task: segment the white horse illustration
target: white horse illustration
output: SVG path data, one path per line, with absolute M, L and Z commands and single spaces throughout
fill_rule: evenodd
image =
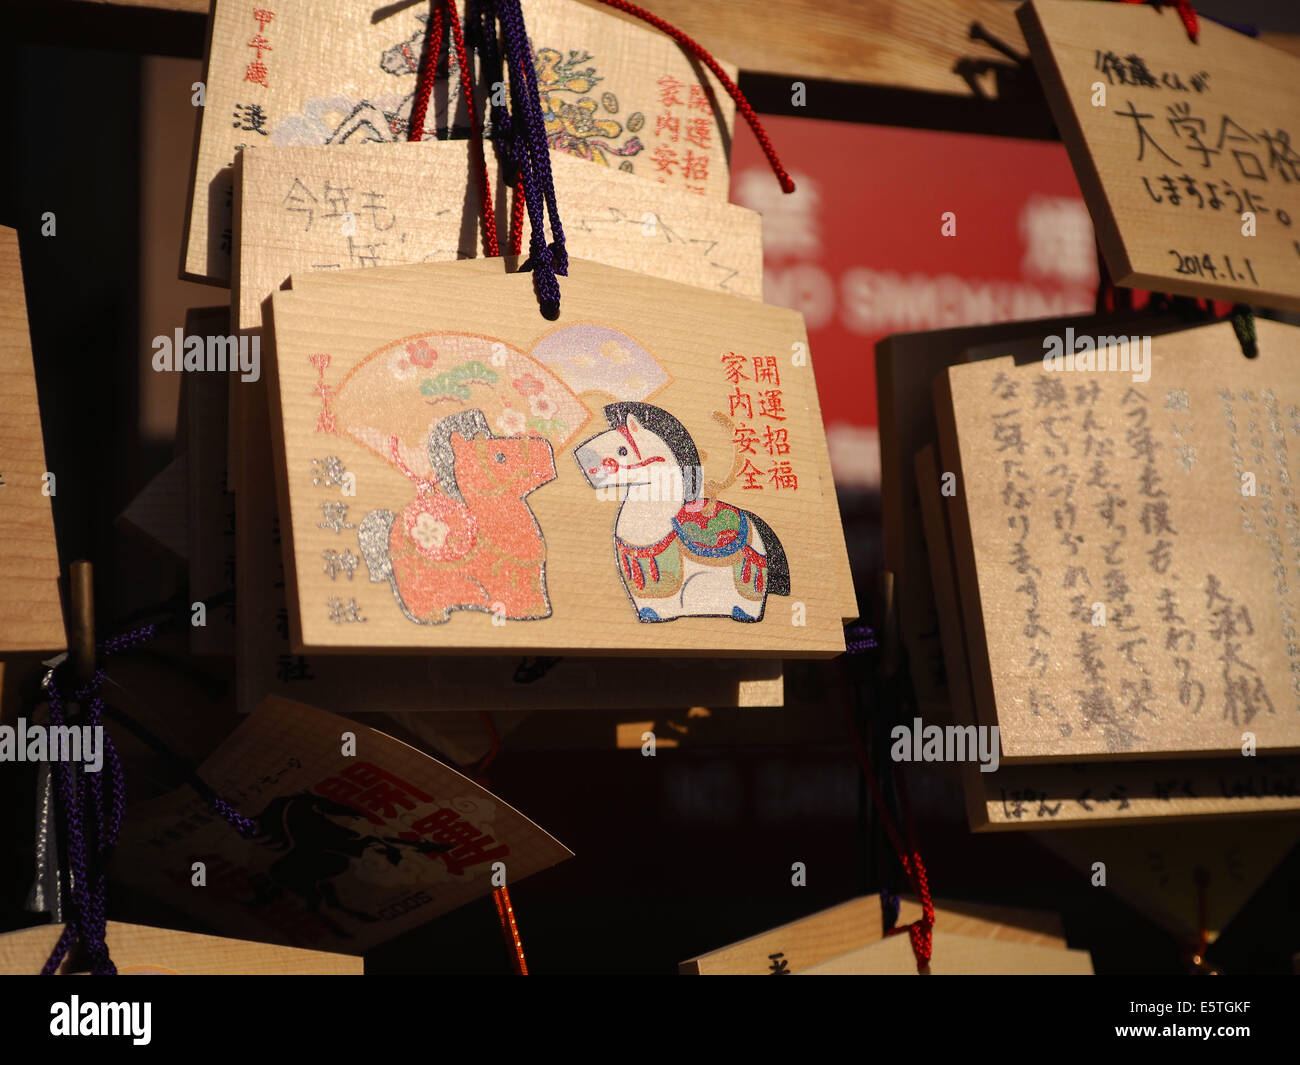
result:
M 729 617 L 742 623 L 762 620 L 768 594 L 790 595 L 790 576 L 785 551 L 772 529 L 756 515 L 729 504 L 700 497 L 702 481 L 699 455 L 693 440 L 681 422 L 661 408 L 639 402 L 621 402 L 603 408 L 610 428 L 577 446 L 574 455 L 589 485 L 622 501 L 614 528 L 616 556 L 622 580 L 642 622 L 664 622 L 680 617 Z

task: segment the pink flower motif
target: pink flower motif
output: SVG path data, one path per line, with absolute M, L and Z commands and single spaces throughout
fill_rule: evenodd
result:
M 531 374 L 525 374 L 524 376 L 512 382 L 517 391 L 526 396 L 533 396 L 540 395 L 544 389 L 543 383 Z
M 432 366 L 438 357 L 437 351 L 429 347 L 428 342 L 424 340 L 419 340 L 406 345 L 406 351 L 411 363 L 421 368 L 426 369 Z
M 559 409 L 555 401 L 544 395 L 536 395 L 529 399 L 529 407 L 532 415 L 543 420 L 549 420 L 557 415 Z
M 526 430 L 526 421 L 524 416 L 521 412 L 506 408 L 496 420 L 497 427 L 507 436 L 514 436 L 521 435 Z

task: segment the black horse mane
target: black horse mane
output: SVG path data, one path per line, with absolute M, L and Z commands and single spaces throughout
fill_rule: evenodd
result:
M 683 424 L 671 414 L 659 407 L 639 402 L 619 402 L 605 406 L 604 412 L 611 429 L 625 428 L 629 415 L 634 416 L 642 425 L 665 441 L 681 470 L 684 501 L 698 500 L 701 489 L 702 475 L 700 459 L 695 443 Z

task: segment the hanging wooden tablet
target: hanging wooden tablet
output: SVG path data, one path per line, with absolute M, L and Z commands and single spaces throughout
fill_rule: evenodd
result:
M 1054 948 L 958 935 L 936 930 L 932 936 L 933 954 L 929 967 L 930 975 L 1093 975 L 1091 955 L 1086 951 Z M 896 935 L 803 970 L 800 975 L 917 975 L 916 960 L 908 935 Z
M 969 648 L 976 714 L 982 724 L 999 724 L 1003 761 L 1147 756 L 1287 753 L 1300 749 L 1300 647 L 1295 627 L 1300 531 L 1287 455 L 1300 431 L 1300 330 L 1269 321 L 1257 322 L 1260 356 L 1249 360 L 1227 321 L 1154 338 L 1063 338 L 1041 358 L 1020 366 L 1005 358 L 953 367 L 935 383 L 943 470 L 955 473 L 951 511 L 954 554 Z
M 1300 140 L 1300 126 L 1300 59 L 1204 18 L 1199 22 L 1199 39 L 1194 44 L 1174 10 L 1115 3 L 1102 6 L 1063 0 L 1032 0 L 1017 11 L 1039 77 L 1073 164 L 1111 274 L 1118 285 L 1267 306 L 1300 308 Z
M 480 199 L 472 175 L 469 141 L 433 141 L 371 146 L 362 153 L 314 147 L 245 150 L 236 163 L 237 204 L 235 294 L 241 330 L 261 326 L 261 303 L 293 273 L 455 260 L 483 255 Z M 762 299 L 761 216 L 745 208 L 666 187 L 617 169 L 592 166 L 563 152 L 550 152 L 557 199 L 563 205 L 568 254 L 712 290 Z M 494 196 L 500 232 L 507 231 L 509 198 L 494 164 Z M 329 202 L 329 190 L 347 189 L 356 203 L 370 202 L 372 210 L 348 212 Z M 525 219 L 523 247 L 528 247 L 530 227 Z
M 630 658 L 607 659 L 543 656 L 421 658 L 410 656 L 303 655 L 292 653 L 273 471 L 270 462 L 270 433 L 264 380 L 242 385 L 249 406 L 248 439 L 242 452 L 244 485 L 236 508 L 237 674 L 237 702 L 242 713 L 250 712 L 271 694 L 298 700 L 338 713 L 444 711 L 494 709 L 542 710 L 565 709 L 673 709 L 702 704 L 723 707 L 767 707 L 783 705 L 781 660 L 748 658 L 714 660 L 706 669 L 684 662 Z M 633 687 L 621 685 L 629 669 L 642 679 Z M 609 692 L 619 690 L 617 703 L 611 703 Z
M 355 955 L 492 891 L 504 877 L 510 885 L 572 856 L 570 851 L 527 818 L 467 778 L 405 744 L 349 720 L 288 700 L 271 699 L 247 719 L 199 769 L 199 777 L 259 825 L 257 837 L 245 841 L 188 787 L 129 810 L 116 867 L 123 882 L 231 934 Z M 202 862 L 206 884 L 196 887 L 194 862 Z
M 0 226 L 0 532 L 6 546 L 0 557 L 0 583 L 5 588 L 0 600 L 0 653 L 55 650 L 66 646 L 59 588 L 59 562 L 50 500 L 58 482 L 51 480 L 45 458 L 17 232 Z
M 848 621 L 858 617 L 858 608 L 842 525 L 838 519 L 839 508 L 832 475 L 828 443 L 824 432 L 818 432 L 813 442 L 814 457 L 827 507 L 833 507 L 837 518 L 829 527 L 831 567 L 827 578 L 837 598 L 842 619 Z M 317 291 L 334 293 L 337 288 L 340 298 L 346 298 L 345 293 L 357 286 L 372 286 L 390 299 L 397 288 L 410 287 L 412 299 L 423 300 L 427 295 L 426 273 L 431 277 L 440 275 L 440 267 L 433 266 L 418 270 L 354 271 L 345 275 L 331 271 L 312 274 L 311 283 Z M 497 276 L 502 268 L 499 261 L 477 259 L 463 261 L 451 268 L 457 276 Z M 816 388 L 809 392 L 816 424 L 824 425 Z M 813 371 L 812 355 L 807 349 L 791 354 L 792 365 L 797 356 L 809 371 Z M 769 459 L 773 450 L 780 452 L 780 440 L 774 449 L 764 442 L 761 449 Z M 741 440 L 735 447 L 756 449 L 755 442 Z M 761 411 L 762 401 L 752 399 L 751 408 Z M 710 703 L 706 697 L 696 702 Z M 743 404 L 737 411 L 743 413 Z
M 405 141 L 426 31 L 427 11 L 409 6 L 383 13 L 345 0 L 280 0 L 272 10 L 215 0 L 211 18 L 204 105 L 189 214 L 185 274 L 225 284 L 231 277 L 232 162 L 243 146 L 351 145 Z M 729 183 L 728 153 L 734 116 L 733 100 L 672 39 L 651 28 L 565 0 L 525 0 L 523 8 L 533 52 L 547 139 L 553 148 L 604 168 L 626 170 L 675 190 L 726 201 Z M 430 105 L 425 138 L 469 132 L 453 54 L 451 76 L 438 81 Z M 324 198 L 324 209 L 356 213 L 359 229 L 379 203 L 364 198 L 363 188 L 313 189 Z
M 1130 333 L 1129 323 L 1142 322 L 1144 332 L 1164 331 L 1180 324 L 1174 316 L 1126 314 L 1082 315 L 893 335 L 876 344 L 876 373 L 880 420 L 882 543 L 884 565 L 894 576 L 900 638 L 908 653 L 911 678 L 920 708 L 928 715 L 945 713 L 950 699 L 940 638 L 940 617 L 936 610 L 927 563 L 917 488 L 911 463 L 919 448 L 935 439 L 936 431 L 931 393 L 934 378 L 949 367 L 970 360 L 969 350 L 979 344 L 1010 344 L 1021 338 L 1032 338 L 1041 346 L 1041 337 L 1071 328 L 1079 335 L 1105 335 L 1117 332 Z M 1006 350 L 995 350 L 982 357 L 1007 354 Z
M 108 921 L 106 938 L 119 975 L 363 975 L 365 965 L 360 957 L 118 922 Z M 0 975 L 33 975 L 39 973 L 61 934 L 63 924 L 38 926 L 0 935 Z
M 964 763 L 960 767 L 970 826 L 973 831 L 1033 829 L 1264 816 L 1300 812 L 1300 758 L 1246 758 L 1236 756 L 1217 760 L 1139 761 L 1000 765 L 995 772 L 983 773 L 977 763 Z M 916 454 L 916 477 L 951 703 L 951 720 L 939 720 L 966 730 L 977 725 L 973 709 L 967 647 L 961 621 L 945 502 L 934 448 L 932 444 Z
M 854 899 L 678 964 L 681 975 L 774 975 L 798 973 L 882 940 L 881 898 L 878 894 Z M 935 901 L 936 926 L 951 934 L 1063 950 L 1067 946 L 1060 918 L 1055 914 L 956 901 Z M 921 916 L 921 907 L 911 898 L 902 898 L 896 926 L 904 927 Z
M 503 273 L 501 261 L 395 268 L 393 275 L 428 273 L 426 294 L 376 287 L 378 270 L 349 297 L 344 278 L 294 279 L 294 290 L 274 296 L 276 448 L 286 525 L 295 644 L 310 649 L 464 649 L 825 656 L 844 649 L 829 529 L 839 518 L 821 492 L 812 379 L 802 321 L 797 314 L 575 259 L 565 280 L 563 310 L 553 324 L 540 318 L 529 274 Z M 350 551 L 354 543 L 371 590 L 341 593 L 315 562 L 320 551 Z M 310 483 L 328 459 L 353 473 L 356 495 Z M 370 324 L 358 324 L 350 308 L 365 302 Z

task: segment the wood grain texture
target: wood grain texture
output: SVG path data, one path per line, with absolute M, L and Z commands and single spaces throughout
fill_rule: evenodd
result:
M 835 491 L 827 438 L 824 431 L 816 433 L 814 441 L 814 458 L 818 466 L 823 495 L 836 514 L 836 519 L 829 528 L 831 564 L 830 585 L 838 601 L 842 619 L 848 622 L 858 617 L 858 606 L 842 523 L 838 520 L 839 508 Z M 325 291 L 346 291 L 356 285 L 372 285 L 383 291 L 392 290 L 401 285 L 410 288 L 415 298 L 424 298 L 426 284 L 419 271 L 390 270 L 377 271 L 367 270 L 342 274 L 331 271 L 316 273 L 311 277 L 313 286 L 324 286 Z M 494 275 L 500 272 L 502 260 L 463 260 L 456 270 L 470 274 Z M 814 386 L 809 393 L 816 425 L 824 427 L 818 392 Z M 813 370 L 814 360 L 812 353 L 805 350 L 806 369 Z M 708 699 L 700 699 L 704 705 L 713 705 Z
M 230 0 L 216 0 L 211 20 L 203 119 L 196 159 L 185 260 L 187 274 L 221 284 L 229 283 L 233 163 L 237 149 L 248 144 L 279 147 L 405 141 L 423 34 L 422 12 L 410 7 L 373 23 L 371 8 L 343 0 L 281 0 L 261 30 L 249 7 Z M 554 146 L 605 168 L 627 167 L 666 188 L 727 200 L 734 103 L 709 72 L 701 73 L 670 37 L 566 0 L 525 0 L 524 13 L 539 65 L 538 81 Z M 426 137 L 468 130 L 467 111 L 459 101 L 459 80 L 440 80 L 429 109 Z M 332 194 L 334 211 L 365 210 L 364 202 L 344 204 L 344 190 Z M 270 46 L 259 53 L 248 42 L 260 40 Z
M 1197 43 L 1191 42 L 1176 14 L 1144 5 L 1110 5 L 1104 8 L 1071 0 L 1034 0 L 1018 11 L 1046 96 L 1068 150 L 1112 277 L 1124 286 L 1275 307 L 1300 308 L 1300 246 L 1295 225 L 1300 221 L 1300 157 L 1289 144 L 1300 107 L 1300 59 L 1205 19 Z M 1134 84 L 1133 69 L 1117 56 L 1139 55 L 1155 84 Z M 1255 213 L 1256 235 L 1243 235 L 1243 212 Z M 1096 84 L 1106 87 L 1106 106 L 1092 105 Z M 1192 79 L 1208 73 L 1204 91 L 1193 91 Z M 1169 87 L 1165 74 L 1175 75 L 1185 91 Z M 1109 52 L 1122 67 L 1121 73 L 1104 58 Z
M 1293 814 L 1300 810 L 1300 758 L 1241 759 L 1237 758 L 1218 760 L 1093 762 L 1068 765 L 1001 765 L 995 773 L 981 773 L 976 763 L 959 766 L 970 826 L 975 831 L 1071 828 Z M 939 495 L 939 474 L 934 446 L 930 444 L 916 455 L 916 475 L 939 629 L 941 633 L 953 722 L 961 727 L 977 725 L 971 698 L 971 683 L 945 503 Z
M 682 975 L 770 975 L 776 954 L 790 972 L 798 974 L 882 939 L 880 896 L 862 896 L 678 964 Z M 947 933 L 1011 943 L 1064 949 L 1066 944 L 1060 920 L 1055 914 L 952 900 L 935 901 L 936 926 Z M 904 926 L 920 917 L 921 907 L 913 898 L 901 899 L 897 926 Z
M 1145 332 L 1179 326 L 1178 318 L 1131 315 L 1080 315 L 892 335 L 876 344 L 876 376 L 880 423 L 882 542 L 884 568 L 894 573 L 900 635 L 907 652 L 917 699 L 926 716 L 946 714 L 950 698 L 960 697 L 946 689 L 940 628 L 927 562 L 917 483 L 913 476 L 913 457 L 922 446 L 935 440 L 936 430 L 931 393 L 934 378 L 947 368 L 972 359 L 970 349 L 985 345 L 1010 345 L 1027 339 L 1041 350 L 1041 337 L 1072 327 L 1077 333 L 1092 335 L 1127 332 L 1129 323 L 1141 322 Z M 981 355 L 986 358 L 1007 354 L 1011 347 Z
M 0 583 L 5 588 L 0 600 L 0 653 L 53 650 L 65 647 L 65 635 L 59 587 L 59 563 L 50 496 L 43 491 L 46 466 L 17 231 L 0 226 L 0 534 L 6 546 L 0 557 Z
M 430 141 L 333 150 L 324 147 L 251 149 L 241 152 L 236 168 L 237 202 L 235 293 L 241 329 L 261 326 L 261 303 L 292 274 L 472 258 L 483 255 L 481 202 L 470 166 L 471 147 L 465 141 Z M 661 186 L 652 181 L 552 151 L 552 169 L 570 255 L 757 300 L 762 296 L 761 216 L 745 208 Z M 325 217 L 324 190 L 349 188 L 376 208 L 344 219 Z M 493 202 L 501 239 L 509 232 L 510 196 L 494 163 Z M 525 221 L 522 247 L 527 250 L 532 227 Z
M 930 975 L 1093 975 L 1092 959 L 1088 952 L 985 939 L 936 931 L 933 936 L 933 952 L 929 969 Z M 802 971 L 801 975 L 917 975 L 916 961 L 909 937 L 898 934 Z
M 1260 320 L 1261 357 L 1246 360 L 1228 321 L 1156 337 L 1149 342 L 1148 382 L 1123 371 L 1046 373 L 1040 361 L 1017 366 L 1008 358 L 953 367 L 937 381 L 935 401 L 943 468 L 955 472 L 957 491 L 949 511 L 978 719 L 999 724 L 1005 762 L 1240 754 L 1248 732 L 1261 753 L 1289 753 L 1300 747 L 1300 678 L 1292 627 L 1298 549 L 1265 530 L 1300 526 L 1288 504 L 1287 440 L 1300 433 L 1300 381 L 1294 377 L 1300 330 Z M 1049 488 L 1069 485 L 1074 508 L 1055 530 Z M 1008 545 L 1008 526 L 1018 533 L 1024 556 Z M 1116 353 L 1114 345 L 1100 344 L 1103 359 Z
M 649 348 L 673 381 L 651 397 L 678 415 L 706 454 L 704 478 L 724 481 L 733 463 L 732 431 L 713 424 L 712 414 L 730 390 L 718 353 L 794 352 L 805 336 L 799 315 L 591 263 L 573 262 L 563 283 L 564 305 L 559 319 L 542 331 L 529 277 L 505 272 L 499 259 L 357 272 L 354 278 L 324 274 L 294 279 L 294 291 L 275 295 L 276 386 L 282 399 L 284 438 L 296 506 L 293 535 L 306 545 L 319 538 L 320 499 L 311 496 L 299 470 L 327 442 L 342 451 L 345 441 L 315 435 L 319 402 L 311 355 L 330 348 L 331 388 L 365 357 L 396 337 L 412 337 L 429 330 L 490 335 L 521 351 L 568 323 L 615 322 L 627 337 L 655 337 Z M 590 528 L 589 545 L 562 533 L 558 548 L 547 546 L 547 585 L 555 598 L 552 618 L 494 627 L 489 615 L 459 611 L 449 625 L 412 625 L 399 610 L 372 610 L 382 625 L 339 624 L 309 616 L 302 645 L 361 649 L 355 641 L 393 640 L 364 646 L 555 649 L 559 640 L 572 651 L 638 648 L 643 653 L 736 653 L 818 655 L 842 650 L 840 604 L 847 597 L 834 578 L 848 567 L 827 541 L 838 516 L 822 495 L 810 367 L 781 354 L 780 359 L 792 461 L 811 494 L 800 499 L 799 489 L 727 493 L 738 505 L 755 506 L 782 538 L 792 571 L 810 574 L 811 585 L 796 586 L 789 605 L 769 595 L 768 614 L 761 623 L 728 627 L 716 618 L 683 618 L 666 625 L 639 624 L 612 562 L 612 542 L 601 534 L 613 525 L 616 507 L 604 508 L 566 454 L 557 453 L 555 492 L 539 491 L 529 499 L 542 530 Z M 294 550 L 299 585 L 321 598 L 312 548 Z M 362 461 L 367 484 L 391 483 L 391 502 L 396 506 L 404 478 Z M 383 325 L 361 329 L 345 306 L 361 298 Z M 606 427 L 592 416 L 565 446 L 569 448 Z M 419 295 L 394 281 L 398 278 L 428 278 Z M 793 625 L 795 601 L 806 604 L 806 625 Z M 387 399 L 376 414 L 390 420 L 397 408 Z M 585 619 L 582 626 L 558 624 L 561 614 Z M 345 417 L 341 401 L 331 398 L 331 409 Z M 670 321 L 656 312 L 659 307 L 673 307 Z M 593 397 L 586 411 L 600 410 Z
M 1008 57 L 985 42 L 972 39 L 971 28 L 977 23 L 1012 51 L 1024 55 L 1024 42 L 1015 21 L 1013 4 L 994 0 L 795 0 L 779 6 L 740 0 L 728 0 L 708 5 L 689 0 L 648 0 L 644 6 L 746 71 L 806 79 L 862 83 L 965 96 L 973 93 L 962 72 L 985 74 L 992 68 L 1015 67 Z M 985 92 L 996 96 L 997 87 L 991 79 L 985 83 Z
M 778 9 L 759 0 L 723 0 L 707 7 L 691 0 L 647 0 L 641 6 L 668 20 L 720 55 L 728 56 L 745 72 L 860 83 L 965 96 L 974 92 L 960 71 L 969 70 L 977 77 L 1012 64 L 1009 58 L 986 43 L 970 38 L 970 27 L 977 21 L 1014 52 L 1025 54 L 1024 40 L 1014 17 L 1015 0 L 909 0 L 905 10 L 916 13 L 912 19 L 895 15 L 899 0 L 792 0 Z M 101 3 L 208 14 L 211 0 L 95 0 Z M 1300 35 L 1264 32 L 1260 38 L 1272 47 L 1300 56 Z M 789 25 L 816 26 L 816 32 L 789 33 Z M 613 10 L 595 0 L 575 0 L 609 13 Z M 985 82 L 985 91 L 997 95 L 996 79 Z
M 264 381 L 238 385 L 250 416 L 242 457 L 244 490 L 239 493 L 236 517 L 237 703 L 248 714 L 270 695 L 283 696 L 339 713 L 398 712 L 450 711 L 514 711 L 584 709 L 677 709 L 694 705 L 729 707 L 778 706 L 783 704 L 782 663 L 774 659 L 730 659 L 707 662 L 634 659 L 442 657 L 424 660 L 410 656 L 296 655 L 291 650 L 270 438 Z M 641 678 L 634 687 L 621 683 L 629 670 Z
M 198 769 L 199 776 L 261 826 L 264 840 L 288 832 L 288 845 L 280 849 L 239 837 L 188 787 L 130 809 L 119 846 L 118 876 L 129 886 L 177 907 L 225 934 L 356 954 L 492 892 L 493 862 L 503 862 L 511 885 L 572 856 L 572 852 L 517 810 L 452 769 L 407 744 L 344 718 L 289 700 L 268 699 Z M 199 892 L 191 886 L 191 863 L 197 858 L 207 863 L 207 887 Z M 355 754 L 344 753 L 345 732 L 355 736 Z M 333 885 L 322 901 L 315 893 L 321 882 Z
M 111 921 L 107 922 L 107 943 L 119 975 L 363 975 L 365 965 L 360 957 Z M 32 975 L 39 973 L 65 926 L 45 925 L 0 935 L 0 975 Z M 66 963 L 60 974 L 69 973 Z

